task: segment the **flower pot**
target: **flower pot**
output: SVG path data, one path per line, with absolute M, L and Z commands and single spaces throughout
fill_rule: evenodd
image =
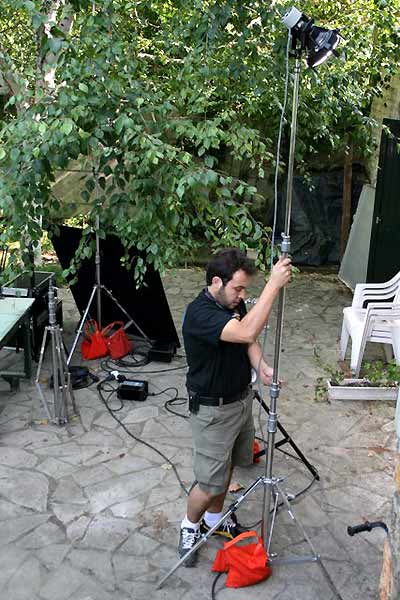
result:
M 328 398 L 331 400 L 389 400 L 396 401 L 398 396 L 399 386 L 389 387 L 374 387 L 362 385 L 366 381 L 362 379 L 344 379 L 342 385 L 332 385 L 331 381 L 327 379 Z

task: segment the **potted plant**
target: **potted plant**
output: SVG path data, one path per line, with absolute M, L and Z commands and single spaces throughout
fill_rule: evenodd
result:
M 377 360 L 366 363 L 363 370 L 363 378 L 357 379 L 346 377 L 344 371 L 331 372 L 331 377 L 327 381 L 327 387 L 328 399 L 333 400 L 397 400 L 400 380 L 400 366 L 396 364 L 394 360 L 384 364 L 382 360 Z

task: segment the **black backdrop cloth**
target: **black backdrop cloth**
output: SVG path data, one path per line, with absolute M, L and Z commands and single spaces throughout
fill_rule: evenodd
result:
M 293 191 L 290 233 L 291 237 L 291 255 L 295 264 L 315 266 L 340 263 L 340 244 L 342 209 L 343 183 L 343 170 L 333 170 L 326 173 L 311 176 L 311 185 L 298 176 L 293 178 Z M 353 217 L 357 207 L 358 201 L 365 178 L 364 174 L 354 165 L 353 169 L 351 207 L 351 217 Z M 279 237 L 285 226 L 285 216 L 286 190 L 282 189 L 282 193 L 278 194 L 277 243 L 279 243 Z M 270 211 L 268 224 L 272 225 L 272 211 Z
M 123 247 L 117 236 L 109 235 L 104 239 L 100 239 L 100 255 L 101 283 L 108 289 L 137 324 L 150 339 L 161 343 L 172 344 L 180 348 L 180 343 L 165 294 L 159 273 L 150 265 L 146 273 L 144 284 L 140 289 L 136 289 L 132 271 L 129 271 L 122 266 L 120 260 L 123 255 Z M 81 316 L 86 308 L 95 283 L 95 256 L 84 259 L 79 270 L 77 283 L 70 286 L 71 291 Z M 52 242 L 61 265 L 63 269 L 68 268 L 81 239 L 82 230 L 77 228 L 61 226 L 59 236 L 52 235 Z M 103 289 L 101 295 L 102 327 L 116 320 L 128 321 L 126 316 Z M 89 312 L 90 318 L 97 319 L 97 294 L 96 292 Z M 130 334 L 142 336 L 137 328 L 132 324 L 127 330 Z M 139 254 L 136 250 L 131 250 L 131 257 Z

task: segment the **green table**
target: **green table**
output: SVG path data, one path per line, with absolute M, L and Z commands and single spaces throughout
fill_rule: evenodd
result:
M 0 371 L 0 376 L 10 383 L 12 389 L 18 389 L 19 379 L 24 377 L 30 379 L 32 371 L 31 342 L 30 325 L 30 309 L 35 300 L 31 298 L 5 297 L 7 298 L 0 298 L 0 349 L 7 345 L 7 344 L 21 329 L 23 336 L 24 364 L 24 371 Z

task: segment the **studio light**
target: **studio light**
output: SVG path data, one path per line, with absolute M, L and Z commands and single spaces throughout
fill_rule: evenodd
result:
M 339 43 L 340 39 L 340 34 L 336 29 L 330 30 L 315 25 L 314 21 L 301 12 L 293 6 L 282 18 L 283 23 L 290 29 L 292 34 L 295 39 L 299 40 L 302 46 L 306 51 L 308 66 L 312 68 L 321 64 L 333 54 L 336 54 L 335 50 Z

